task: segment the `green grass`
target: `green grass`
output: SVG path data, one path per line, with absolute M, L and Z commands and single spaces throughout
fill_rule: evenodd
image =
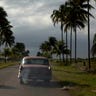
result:
M 83 71 L 79 70 L 77 67 L 73 66 L 65 66 L 54 64 L 52 66 L 54 78 L 60 83 L 62 87 L 64 86 L 68 86 L 70 87 L 69 91 L 71 95 L 72 93 L 72 96 L 96 96 L 96 74 L 90 73 Z
M 11 61 L 7 61 L 6 63 L 4 62 L 0 62 L 0 69 L 5 68 L 9 66 L 12 66 L 18 64 L 17 62 Z

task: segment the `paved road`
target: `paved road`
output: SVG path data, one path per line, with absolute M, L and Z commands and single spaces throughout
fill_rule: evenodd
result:
M 49 83 L 45 83 L 40 81 L 36 82 L 32 82 L 32 84 L 30 85 L 20 85 L 17 77 L 18 67 L 19 66 L 14 66 L 0 70 L 0 96 L 69 96 L 67 92 L 66 91 L 62 91 L 60 87 L 56 82 L 56 81 L 53 80 Z

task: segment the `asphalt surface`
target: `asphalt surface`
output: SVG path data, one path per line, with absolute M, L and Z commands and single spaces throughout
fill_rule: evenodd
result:
M 18 66 L 13 66 L 8 68 L 2 69 L 0 71 L 0 96 L 70 96 L 67 91 L 62 90 L 60 86 L 59 86 L 55 80 L 50 81 L 49 84 L 47 81 L 46 83 L 42 81 L 35 81 L 31 83 L 33 84 L 26 85 L 22 85 L 20 84 L 18 79 L 17 76 L 18 70 Z

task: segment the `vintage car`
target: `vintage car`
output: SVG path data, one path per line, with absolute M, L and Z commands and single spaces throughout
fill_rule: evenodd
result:
M 29 81 L 37 80 L 41 80 L 49 82 L 51 80 L 52 76 L 51 68 L 49 62 L 49 61 L 46 57 L 32 56 L 27 56 L 23 58 L 19 67 L 18 77 L 20 81 L 21 84 L 31 82 Z

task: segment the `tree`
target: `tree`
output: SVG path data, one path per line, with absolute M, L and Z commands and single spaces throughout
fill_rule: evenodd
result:
M 90 56 L 90 19 L 88 14 L 88 59 L 89 67 L 89 71 L 91 67 Z M 88 11 L 88 12 L 89 13 L 90 8 L 88 5 L 88 9 L 87 7 Z M 87 0 L 87 3 L 89 6 L 89 1 L 91 0 Z
M 96 42 L 92 45 L 91 51 L 93 58 L 96 54 Z
M 15 36 L 14 38 L 13 33 L 11 29 L 12 27 L 10 24 L 10 23 L 7 18 L 8 15 L 7 14 L 5 10 L 1 7 L 0 8 L 0 46 L 3 45 L 5 45 L 5 48 L 6 49 L 9 47 L 10 47 L 14 44 L 15 40 L 14 42 L 15 38 Z M 8 52 L 6 52 L 6 50 L 5 51 L 5 59 L 6 57 L 6 56 Z M 5 62 L 6 62 L 6 61 L 5 60 Z
M 53 12 L 51 16 L 52 20 L 55 26 L 56 22 L 57 24 L 60 23 L 61 31 L 61 41 L 64 42 L 63 35 L 64 24 L 66 17 L 67 16 L 63 14 L 67 14 L 65 13 L 69 11 L 66 9 L 66 4 L 64 5 L 62 7 L 62 4 L 59 8 L 59 10 L 53 10 Z M 62 53 L 63 60 L 64 62 L 64 53 Z M 63 51 L 62 50 L 62 52 L 63 52 Z
M 40 49 L 42 53 L 42 55 L 47 57 L 50 58 L 51 56 L 51 46 L 49 42 L 47 41 L 46 41 L 40 45 Z
M 55 37 L 49 37 L 48 43 L 49 42 L 50 43 L 51 51 L 51 58 L 53 53 L 54 53 L 54 49 L 56 46 L 57 41 Z
M 5 47 L 5 48 L 6 49 L 7 49 L 9 48 L 7 47 L 12 47 L 15 42 L 14 39 L 15 41 L 15 36 L 14 38 L 13 33 L 10 28 L 12 28 L 10 26 L 8 27 L 3 28 L 5 29 L 1 29 L 3 30 L 2 35 L 1 39 L 2 38 L 1 44 L 6 46 Z M 7 53 L 6 51 L 5 49 L 5 55 L 5 59 L 6 57 L 8 54 L 7 55 L 8 51 Z M 6 63 L 6 60 L 5 61 Z
M 13 46 L 12 50 L 13 54 L 20 56 L 24 56 L 29 54 L 29 50 L 25 50 L 26 48 L 24 43 L 18 42 Z
M 95 54 L 96 56 L 96 35 L 95 33 L 93 40 L 93 44 L 91 50 L 91 51 L 93 58 Z
M 23 52 L 23 56 L 29 56 L 30 51 L 29 50 L 25 50 L 25 52 Z
M 1 45 L 5 44 L 5 46 L 6 46 L 10 45 L 9 46 L 13 45 L 15 37 L 14 38 L 13 33 L 11 29 L 13 27 L 9 24 L 11 23 L 7 20 L 7 14 L 5 10 L 1 7 L 0 8 L 0 43 Z
M 49 42 L 52 47 L 55 47 L 57 41 L 55 37 L 49 37 L 49 41 L 48 39 Z
M 88 24 L 88 57 L 89 69 L 89 71 L 91 67 L 90 56 L 90 16 L 94 17 L 90 14 L 90 9 L 94 7 L 92 6 L 91 6 L 89 2 L 91 0 L 78 0 L 76 1 L 80 4 L 79 5 L 83 2 L 87 2 L 84 4 L 86 5 L 81 7 L 86 7 L 88 15 L 87 14 Z M 75 1 L 77 0 L 73 0 Z M 93 0 L 95 1 L 96 1 L 96 0 Z
M 80 0 L 82 1 L 78 0 L 77 1 L 75 0 L 71 0 L 67 3 L 68 9 L 69 7 L 69 12 L 67 16 L 69 18 L 66 18 L 65 25 L 65 30 L 68 30 L 70 27 L 71 31 L 71 35 L 72 33 L 72 28 L 75 33 L 75 61 L 76 63 L 77 53 L 77 41 L 76 43 L 77 39 L 77 28 L 81 29 L 85 27 L 85 23 L 87 23 L 87 20 L 88 14 L 92 15 L 86 11 L 86 9 L 88 6 L 89 5 L 85 4 L 85 0 Z
M 11 50 L 8 48 L 4 48 L 4 52 L 3 53 L 5 57 L 5 63 L 6 63 L 8 58 L 9 58 L 10 55 L 11 57 Z
M 41 52 L 37 52 L 37 56 L 42 56 L 42 53 Z
M 47 41 L 46 41 L 40 45 L 40 48 L 42 52 L 50 51 L 51 49 L 50 43 Z
M 61 61 L 61 55 L 63 50 L 64 55 L 65 54 L 70 54 L 69 50 L 70 52 L 70 50 L 66 48 L 66 47 L 65 43 L 61 41 L 57 41 L 56 45 L 53 50 L 54 50 L 54 53 L 58 55 L 57 56 L 59 55 Z

